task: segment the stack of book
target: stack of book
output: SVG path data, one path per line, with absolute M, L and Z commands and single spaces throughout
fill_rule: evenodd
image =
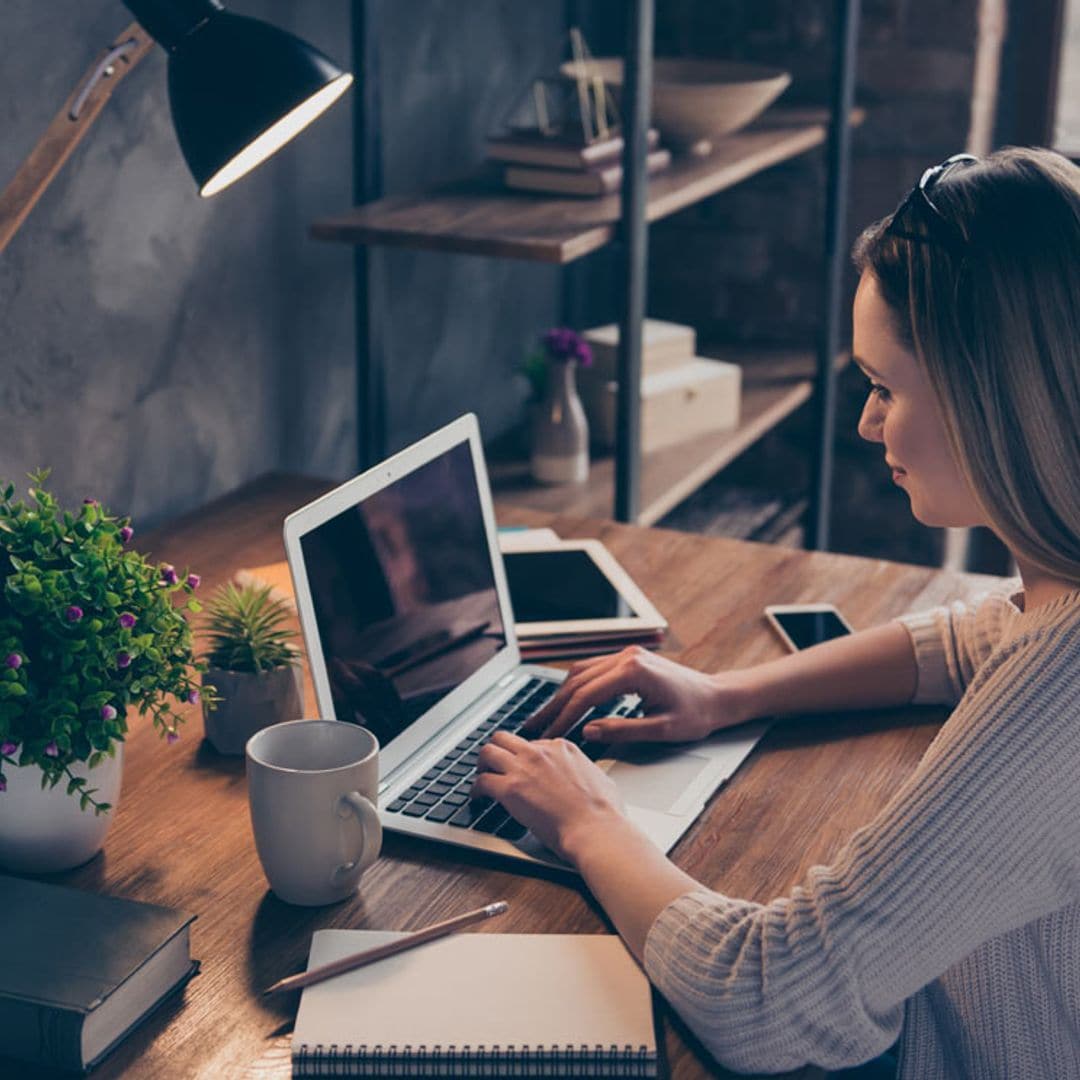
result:
M 622 182 L 622 156 L 624 144 L 622 136 L 617 133 L 588 143 L 575 136 L 545 135 L 534 129 L 513 130 L 506 135 L 489 138 L 487 142 L 487 158 L 501 166 L 504 185 L 511 189 L 561 195 L 598 196 L 618 192 Z M 659 147 L 658 132 L 651 128 L 648 139 L 647 169 L 650 176 L 666 168 L 671 162 L 670 151 Z

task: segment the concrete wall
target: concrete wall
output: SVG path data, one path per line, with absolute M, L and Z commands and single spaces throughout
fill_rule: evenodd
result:
M 52 466 L 55 490 L 72 502 L 92 493 L 147 526 L 282 465 L 301 465 L 314 471 L 341 470 L 352 450 L 350 420 L 352 327 L 349 253 L 307 240 L 308 220 L 347 204 L 350 192 L 349 105 L 342 104 L 261 169 L 212 201 L 201 200 L 181 158 L 168 115 L 164 52 L 156 49 L 125 82 L 0 260 L 0 475 L 20 481 L 30 467 Z M 0 183 L 6 183 L 98 52 L 132 20 L 118 0 L 87 0 L 62 7 L 30 0 L 7 0 L 0 11 L 0 37 L 7 43 L 0 69 Z M 231 9 L 282 24 L 348 65 L 348 3 L 344 0 L 298 5 L 279 0 L 239 0 Z
M 351 205 L 351 99 L 343 102 L 259 171 L 208 203 L 199 199 L 179 153 L 168 116 L 164 53 L 158 49 L 121 86 L 91 132 L 0 260 L 0 476 L 20 479 L 36 465 L 52 465 L 54 486 L 64 499 L 77 501 L 90 492 L 148 526 L 277 467 L 345 478 L 355 464 L 352 248 L 307 239 L 309 221 Z M 403 445 L 464 411 L 476 409 L 488 437 L 517 422 L 526 390 L 514 373 L 537 334 L 558 318 L 560 272 L 555 268 L 504 260 L 373 249 L 370 301 L 376 348 L 388 371 L 387 427 L 392 448 Z M 537 73 L 552 68 L 562 49 L 563 5 L 509 0 L 370 0 L 366 13 L 381 63 L 382 166 L 387 194 L 413 190 L 473 167 L 483 156 L 483 139 Z M 131 19 L 119 0 L 87 0 L 57 8 L 34 0 L 8 0 L 0 10 L 0 38 L 11 44 L 0 67 L 0 183 L 6 183 L 93 58 Z M 229 9 L 269 20 L 309 40 L 344 66 L 351 65 L 349 0 L 236 0 Z
M 539 334 L 559 318 L 560 270 L 543 264 L 485 257 L 374 248 L 370 255 L 372 344 L 387 373 L 387 435 L 390 449 L 397 449 L 465 411 L 477 411 L 486 440 L 518 422 L 528 389 L 515 373 Z M 379 116 L 384 190 L 388 195 L 415 191 L 435 181 L 468 172 L 482 160 L 484 136 L 497 128 L 535 77 L 555 69 L 564 49 L 562 3 L 510 0 L 368 0 L 367 17 L 381 63 Z

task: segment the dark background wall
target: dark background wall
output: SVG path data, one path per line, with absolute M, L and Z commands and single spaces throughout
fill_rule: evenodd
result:
M 352 248 L 309 240 L 306 226 L 351 204 L 351 101 L 345 101 L 254 174 L 209 203 L 198 199 L 172 135 L 164 84 L 165 54 L 157 52 L 127 80 L 0 261 L 0 476 L 18 479 L 37 464 L 53 465 L 55 487 L 69 501 L 91 493 L 149 525 L 275 468 L 343 477 L 352 472 L 355 454 Z M 391 449 L 405 444 L 467 409 L 476 410 L 489 440 L 521 421 L 526 388 L 515 371 L 537 334 L 569 310 L 583 326 L 614 316 L 612 252 L 606 251 L 563 270 L 517 261 L 371 248 L 368 304 L 373 350 L 387 372 L 386 421 Z M 581 21 L 596 54 L 622 49 L 623 5 L 604 0 L 370 0 L 361 7 L 380 68 L 376 114 L 381 136 L 379 164 L 386 193 L 406 192 L 469 169 L 481 159 L 484 141 L 536 75 L 552 71 L 564 52 L 567 21 Z M 780 166 L 654 227 L 651 239 L 649 314 L 690 322 L 703 342 L 813 342 L 819 310 L 823 157 L 819 151 Z M 869 113 L 855 139 L 849 231 L 889 211 L 924 166 L 963 146 L 968 126 L 978 0 L 863 0 L 858 97 Z M 8 0 L 0 11 L 0 37 L 14 43 L 0 66 L 0 183 L 6 182 L 99 49 L 131 20 L 120 0 L 87 0 L 57 8 L 28 0 Z M 832 56 L 832 4 L 826 0 L 662 0 L 657 11 L 656 53 L 750 59 L 788 67 L 796 78 L 787 100 L 823 102 Z M 930 561 L 939 554 L 936 537 L 908 527 L 907 505 L 851 431 L 862 387 L 849 375 L 839 424 L 841 484 L 859 528 L 837 531 L 841 548 Z M 277 22 L 349 65 L 350 0 L 236 0 L 231 9 Z M 803 482 L 809 426 L 799 417 L 746 460 L 743 479 Z
M 707 350 L 712 343 L 813 344 L 820 321 L 824 195 L 824 152 L 820 150 L 800 156 L 657 224 L 651 231 L 650 312 L 694 324 Z M 970 123 L 980 0 L 862 0 L 855 101 L 865 109 L 865 121 L 853 134 L 847 230 L 849 244 L 864 226 L 891 212 L 925 168 L 966 147 Z M 724 57 L 780 66 L 792 72 L 793 84 L 780 103 L 824 103 L 835 51 L 833 0 L 711 0 L 670 0 L 657 6 L 656 54 Z M 838 550 L 934 565 L 943 557 L 943 531 L 925 528 L 912 518 L 907 497 L 891 483 L 880 448 L 861 441 L 855 430 L 867 382 L 853 367 L 839 379 L 832 546 Z M 731 504 L 733 487 L 743 487 L 747 504 L 755 506 L 767 495 L 797 501 L 807 489 L 814 432 L 811 409 L 805 407 L 718 477 L 691 504 L 667 518 L 665 524 L 709 529 L 709 506 Z M 847 339 L 856 274 L 849 269 L 844 317 Z M 728 523 L 722 514 L 714 526 L 724 532 Z M 799 541 L 797 528 L 787 537 Z
M 342 102 L 277 157 L 213 201 L 199 200 L 178 151 L 168 115 L 164 53 L 158 50 L 125 82 L 0 261 L 0 476 L 17 480 L 36 465 L 51 465 L 56 490 L 69 501 L 91 493 L 147 524 L 187 509 L 271 469 L 284 468 L 337 477 L 349 476 L 355 462 L 352 249 L 308 240 L 308 223 L 351 205 L 351 101 Z M 560 277 L 555 269 L 509 261 L 373 250 L 369 301 L 375 344 L 388 370 L 387 423 L 392 447 L 401 446 L 467 409 L 476 409 L 486 432 L 494 435 L 515 421 L 526 391 L 514 374 L 533 338 L 557 317 Z M 562 50 L 563 6 L 515 0 L 374 0 L 363 7 L 380 61 L 381 166 L 387 191 L 407 191 L 471 167 L 482 155 L 482 141 L 537 73 L 551 69 Z M 32 0 L 9 0 L 0 12 L 0 38 L 17 44 L 0 65 L 0 183 L 6 183 L 98 51 L 131 20 L 120 0 L 89 0 L 57 10 Z M 236 0 L 229 8 L 289 28 L 345 65 L 351 64 L 349 1 Z
M 301 462 L 315 470 L 340 469 L 352 448 L 350 423 L 352 323 L 349 253 L 309 242 L 304 232 L 309 218 L 347 203 L 350 191 L 349 108 L 341 105 L 262 169 L 212 201 L 200 200 L 177 147 L 168 114 L 164 52 L 158 49 L 120 87 L 94 127 L 0 259 L 0 475 L 18 480 L 33 466 L 52 465 L 55 489 L 68 501 L 92 494 L 146 524 L 190 507 L 272 468 Z M 97 54 L 132 21 L 118 0 L 88 0 L 60 5 L 8 0 L 0 10 L 0 37 L 7 43 L 0 69 L 0 182 L 5 184 Z M 338 0 L 298 5 L 279 0 L 247 0 L 232 10 L 273 20 L 348 64 L 348 3 Z
M 518 420 L 528 388 L 514 375 L 537 336 L 557 318 L 561 280 L 558 268 L 516 260 L 375 248 L 370 250 L 372 347 L 387 373 L 387 428 L 389 449 L 398 449 L 469 409 L 477 413 L 486 439 L 494 437 Z M 564 52 L 564 12 L 562 3 L 504 0 L 368 0 L 365 17 L 380 64 L 378 121 L 384 189 L 389 194 L 408 192 L 473 169 L 482 158 L 484 137 L 502 124 L 534 79 L 555 69 Z

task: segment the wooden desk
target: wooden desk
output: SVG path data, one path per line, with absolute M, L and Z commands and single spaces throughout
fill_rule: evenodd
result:
M 611 929 L 595 902 L 572 880 L 388 833 L 382 858 L 367 873 L 355 899 L 319 910 L 290 907 L 269 894 L 256 855 L 248 816 L 243 758 L 221 758 L 202 742 L 198 710 L 190 709 L 182 740 L 172 748 L 160 742 L 146 723 L 137 723 L 129 738 L 122 796 L 103 854 L 83 867 L 53 879 L 77 887 L 171 905 L 197 913 L 191 946 L 203 969 L 183 995 L 150 1018 L 92 1075 L 162 1080 L 245 1077 L 286 1078 L 290 1073 L 288 1043 L 297 997 L 261 999 L 261 988 L 304 967 L 312 931 L 323 926 L 410 930 L 501 897 L 510 901 L 511 912 L 486 929 L 492 932 L 600 932 Z M 852 831 L 872 817 L 915 766 L 944 716 L 941 712 L 913 711 L 778 723 L 674 850 L 674 861 L 707 885 L 763 902 L 783 893 L 814 864 L 829 861 Z M 502 507 L 502 523 L 552 523 L 562 536 L 599 535 L 671 622 L 669 652 L 702 669 L 748 665 L 783 653 L 760 617 L 765 602 L 834 601 L 858 629 L 903 612 L 980 592 L 997 580 L 871 560 L 798 551 L 581 519 L 558 518 Z M 316 482 L 280 477 L 263 481 L 140 540 L 143 551 L 201 573 L 207 592 L 240 567 L 282 559 L 281 519 L 321 490 Z M 723 1075 L 669 1011 L 663 1018 L 672 1077 Z M 29 1076 L 33 1071 L 0 1060 L 0 1076 Z

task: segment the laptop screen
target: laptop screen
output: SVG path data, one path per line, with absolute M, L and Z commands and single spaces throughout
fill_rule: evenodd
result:
M 506 644 L 478 489 L 469 444 L 466 440 L 302 536 L 301 545 L 336 718 L 361 723 L 373 731 L 383 747 L 486 663 Z

